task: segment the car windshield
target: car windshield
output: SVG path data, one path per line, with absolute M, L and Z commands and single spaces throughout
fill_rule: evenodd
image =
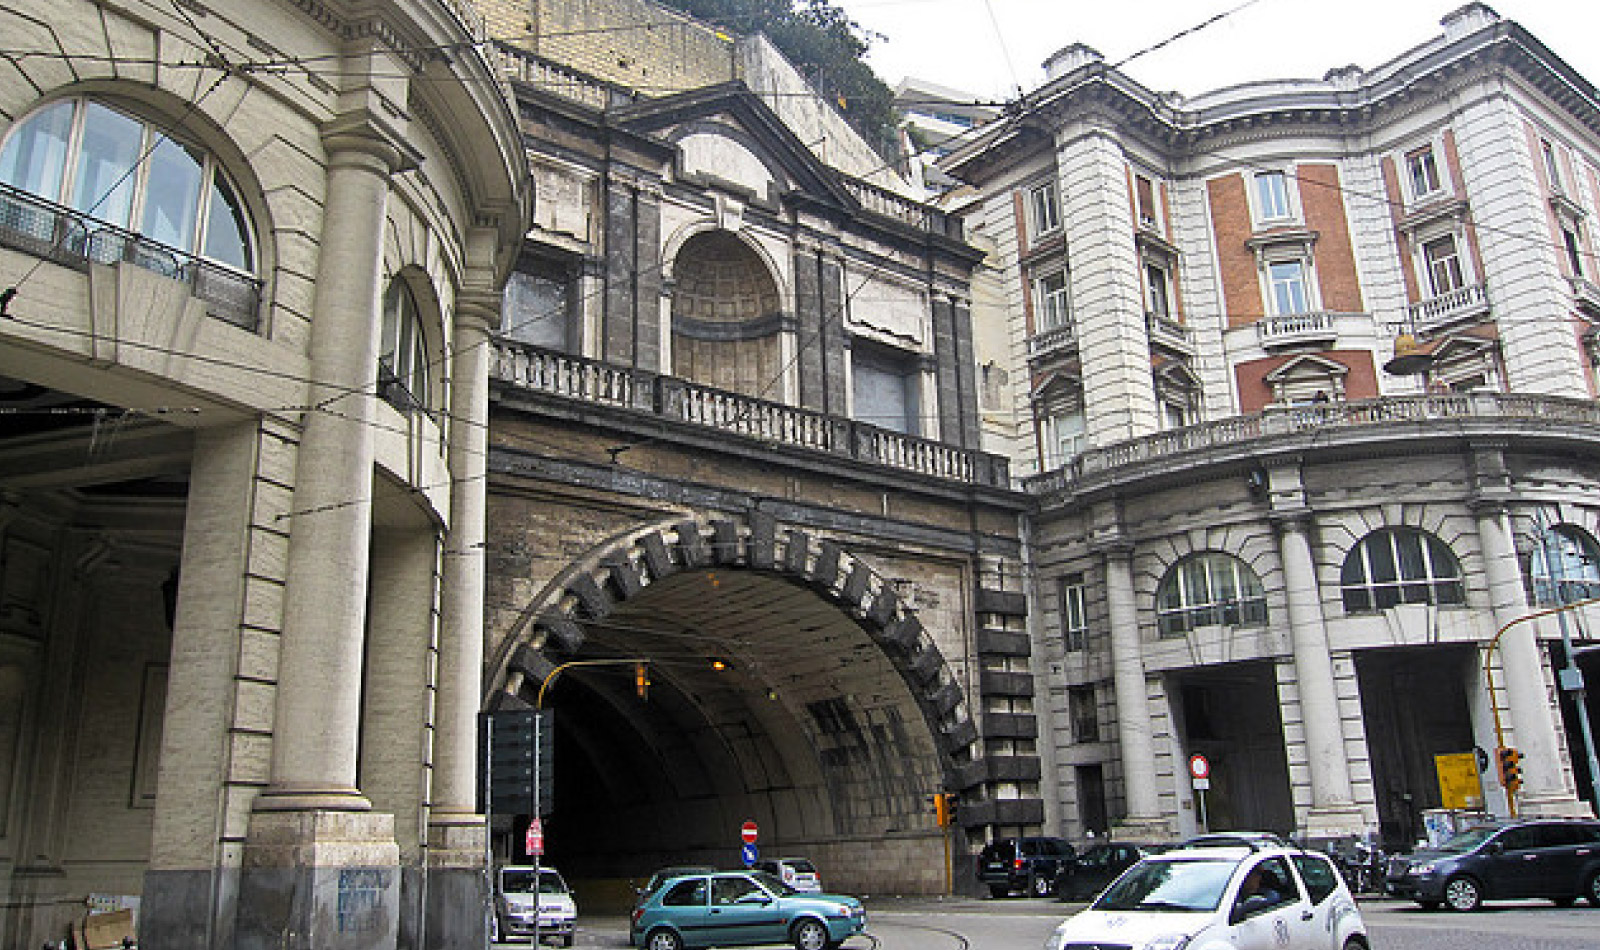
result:
M 535 889 L 535 881 L 540 880 L 539 892 L 547 894 L 565 894 L 567 890 L 563 880 L 557 872 L 548 870 L 540 871 L 537 879 L 533 870 L 515 870 L 507 869 L 502 871 L 502 893 L 533 893 Z
M 1094 910 L 1115 911 L 1149 910 L 1154 911 L 1208 911 L 1216 909 L 1238 864 L 1236 859 L 1220 858 L 1216 859 L 1144 861 L 1126 872 L 1092 905 Z
M 1438 851 L 1446 853 L 1465 853 L 1473 850 L 1501 829 L 1495 827 L 1483 826 L 1468 829 L 1451 837 L 1438 847 Z

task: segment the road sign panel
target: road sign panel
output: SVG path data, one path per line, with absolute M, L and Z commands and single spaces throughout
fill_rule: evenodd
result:
M 535 817 L 530 820 L 525 837 L 525 850 L 527 854 L 534 856 L 542 856 L 544 852 L 544 837 L 542 827 L 542 819 Z
M 1208 779 L 1210 774 L 1210 768 L 1208 760 L 1204 755 L 1198 754 L 1193 754 L 1189 760 L 1189 769 L 1192 778 L 1198 780 Z
M 747 843 L 742 846 L 741 852 L 742 860 L 747 867 L 753 866 L 758 859 L 759 852 L 757 846 L 752 843 Z
M 758 838 L 758 827 L 755 821 L 751 820 L 746 822 L 742 825 L 741 832 L 741 837 L 743 842 L 748 845 L 756 842 Z

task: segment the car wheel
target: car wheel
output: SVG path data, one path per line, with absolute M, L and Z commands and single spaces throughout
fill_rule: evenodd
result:
M 818 921 L 807 919 L 795 924 L 792 933 L 793 944 L 799 950 L 827 950 L 831 943 L 830 934 L 824 925 Z
M 1483 897 L 1480 885 L 1473 878 L 1462 876 L 1451 879 L 1446 883 L 1444 891 L 1445 902 L 1453 911 L 1468 912 L 1476 910 L 1481 906 Z
M 990 884 L 990 894 L 994 898 L 1003 898 L 1008 895 L 1009 889 L 1003 885 Z
M 683 943 L 681 937 L 673 931 L 665 929 L 658 929 L 647 935 L 644 947 L 648 950 L 683 950 Z
M 1041 875 L 1033 878 L 1031 886 L 1031 891 L 1034 896 L 1042 898 L 1052 896 L 1054 888 L 1053 882 L 1047 877 Z

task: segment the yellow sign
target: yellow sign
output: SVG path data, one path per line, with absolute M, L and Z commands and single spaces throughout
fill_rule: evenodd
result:
M 1482 809 L 1484 801 L 1475 752 L 1436 755 L 1435 760 L 1443 807 L 1447 809 Z

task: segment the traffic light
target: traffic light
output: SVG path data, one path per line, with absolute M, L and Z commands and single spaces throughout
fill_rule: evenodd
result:
M 636 692 L 639 698 L 643 700 L 648 698 L 648 690 L 650 685 L 647 664 L 641 661 L 635 664 L 635 680 Z
M 1511 747 L 1501 747 L 1497 749 L 1498 762 L 1502 784 L 1509 793 L 1515 793 L 1520 787 L 1522 780 L 1520 769 L 1520 762 L 1522 755 L 1519 750 Z
M 953 793 L 936 793 L 932 798 L 937 827 L 947 827 L 953 824 L 955 820 L 956 798 Z

